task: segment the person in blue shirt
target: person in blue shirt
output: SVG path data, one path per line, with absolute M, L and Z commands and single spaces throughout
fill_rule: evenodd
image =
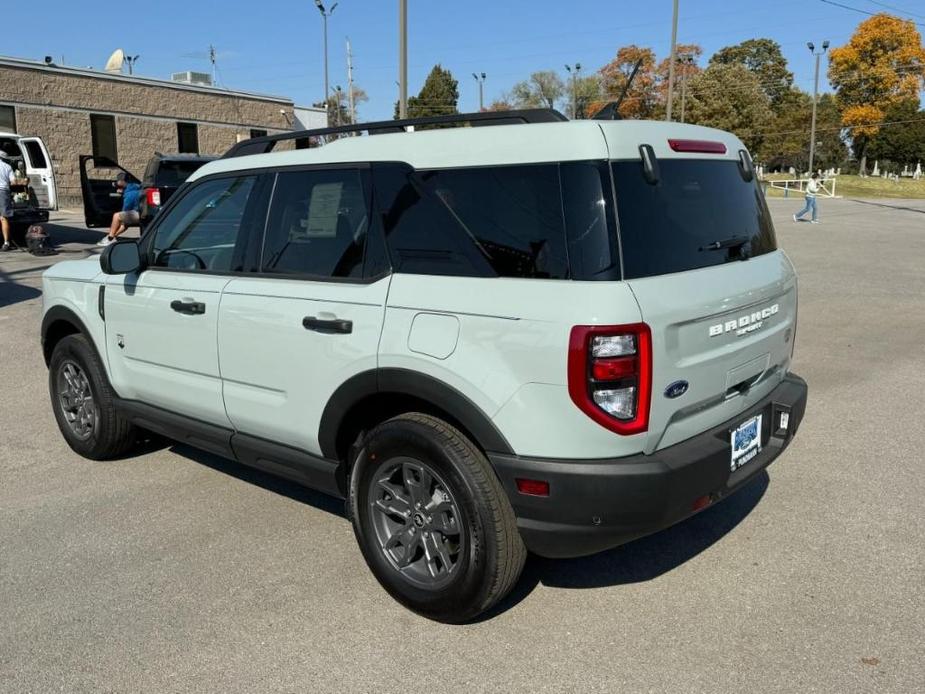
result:
M 133 182 L 129 182 L 124 173 L 119 173 L 116 179 L 116 186 L 122 195 L 122 210 L 113 214 L 109 234 L 98 242 L 97 246 L 107 246 L 111 243 L 130 226 L 139 225 L 139 207 L 142 193 L 140 184 Z

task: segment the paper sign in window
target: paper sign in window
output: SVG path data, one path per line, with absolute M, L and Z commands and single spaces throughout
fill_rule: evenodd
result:
M 305 239 L 321 238 L 336 238 L 338 216 L 338 212 L 340 208 L 343 188 L 343 182 L 319 183 L 313 186 L 309 203 L 308 218 L 302 221 L 304 233 L 299 235 Z

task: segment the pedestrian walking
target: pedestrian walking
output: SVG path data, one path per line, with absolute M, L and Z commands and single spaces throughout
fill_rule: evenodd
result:
M 12 168 L 6 161 L 7 157 L 6 153 L 0 150 L 0 232 L 2 232 L 2 246 L 0 246 L 0 251 L 6 252 L 12 249 L 11 240 L 11 228 L 10 221 L 13 215 L 11 204 L 11 184 L 15 176 Z
M 793 215 L 794 222 L 802 221 L 802 216 L 811 211 L 811 223 L 815 224 L 819 223 L 817 217 L 817 195 L 821 187 L 818 172 L 814 172 L 811 177 L 807 185 L 805 196 L 805 207 L 797 213 Z

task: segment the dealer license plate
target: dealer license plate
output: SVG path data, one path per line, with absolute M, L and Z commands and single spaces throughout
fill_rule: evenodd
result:
M 731 433 L 731 471 L 733 472 L 740 468 L 756 457 L 761 449 L 761 431 L 762 415 L 758 414 L 743 423 Z

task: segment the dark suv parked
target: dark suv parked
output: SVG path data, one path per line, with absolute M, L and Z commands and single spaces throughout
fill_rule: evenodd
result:
M 161 208 L 186 179 L 200 167 L 217 158 L 212 156 L 193 154 L 166 154 L 156 153 L 149 162 L 143 177 L 142 184 L 144 191 L 140 209 L 141 228 L 143 228 L 151 221 Z
M 171 196 L 193 172 L 217 157 L 197 154 L 164 154 L 157 152 L 148 163 L 141 184 L 144 190 L 140 206 L 140 225 L 143 230 Z M 84 155 L 80 157 L 80 170 L 86 223 L 88 227 L 100 226 L 107 227 L 111 220 L 113 212 L 120 210 L 122 203 L 121 196 L 113 186 L 117 173 L 124 173 L 130 181 L 138 182 L 138 177 L 107 158 Z

